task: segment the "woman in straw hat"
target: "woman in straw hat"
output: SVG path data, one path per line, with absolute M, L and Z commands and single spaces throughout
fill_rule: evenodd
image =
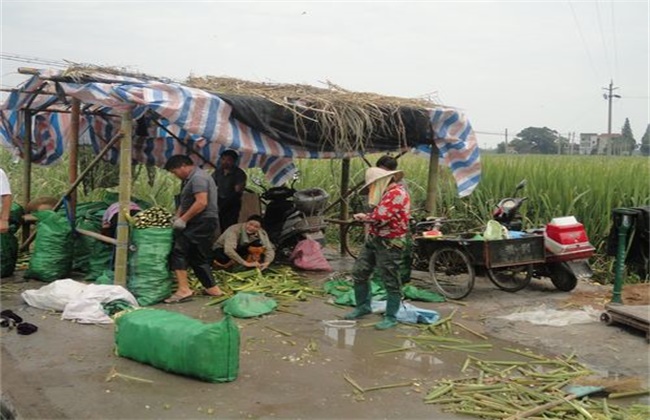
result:
M 381 330 L 397 326 L 396 316 L 401 302 L 400 266 L 403 259 L 403 251 L 407 245 L 409 232 L 410 204 L 410 197 L 404 185 L 399 182 L 403 176 L 403 172 L 398 170 L 391 171 L 377 167 L 370 167 L 365 174 L 365 184 L 361 191 L 368 189 L 369 204 L 375 208 L 369 213 L 359 213 L 354 215 L 355 219 L 369 224 L 369 235 L 355 263 L 352 273 L 356 303 L 356 308 L 345 316 L 345 319 L 357 319 L 371 312 L 371 290 L 369 278 L 376 269 L 387 292 L 387 303 L 384 319 L 374 327 Z

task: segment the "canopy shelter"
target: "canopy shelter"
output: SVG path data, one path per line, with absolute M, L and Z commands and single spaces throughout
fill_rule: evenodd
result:
M 441 159 L 451 168 L 460 196 L 470 195 L 480 180 L 480 162 L 476 139 L 468 119 L 455 109 L 439 106 L 425 100 L 413 100 L 347 91 L 333 85 L 323 88 L 301 85 L 261 84 L 226 78 L 190 77 L 183 83 L 106 68 L 86 66 L 74 66 L 64 71 L 23 69 L 31 78 L 12 91 L 0 109 L 0 143 L 30 163 L 49 165 L 60 159 L 66 150 L 75 151 L 79 144 L 91 145 L 98 156 L 120 165 L 120 201 L 126 209 L 130 196 L 130 165 L 132 161 L 162 167 L 168 158 L 175 154 L 189 154 L 201 166 L 215 166 L 222 151 L 231 148 L 240 151 L 242 167 L 260 167 L 272 184 L 280 184 L 289 179 L 295 170 L 292 160 L 296 158 L 349 158 L 377 152 L 417 150 L 438 152 Z M 118 264 L 120 252 L 126 255 L 126 228 L 121 241 L 118 228 L 118 257 L 116 261 L 116 283 L 119 279 Z M 78 183 L 75 158 L 71 164 L 71 183 Z M 25 171 L 26 194 L 29 201 L 29 169 Z M 431 162 L 437 164 L 437 154 L 433 152 Z

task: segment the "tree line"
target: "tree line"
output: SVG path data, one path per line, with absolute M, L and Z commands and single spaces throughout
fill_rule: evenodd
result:
M 514 139 L 507 143 L 507 151 L 505 141 L 498 144 L 496 153 L 539 154 L 580 154 L 580 142 L 572 142 L 566 137 L 561 136 L 557 131 L 546 127 L 528 127 L 517 134 Z M 603 146 L 601 153 L 608 155 L 631 155 L 638 149 L 640 154 L 644 156 L 650 156 L 650 125 L 647 126 L 644 134 L 638 143 L 634 137 L 628 117 L 626 119 L 620 133 L 612 133 L 612 139 Z M 590 154 L 598 154 L 598 144 L 586 153 Z

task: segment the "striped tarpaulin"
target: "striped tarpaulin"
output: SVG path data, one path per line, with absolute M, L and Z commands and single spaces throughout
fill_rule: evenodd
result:
M 26 81 L 18 90 L 32 92 L 40 88 L 47 92 L 56 92 L 77 98 L 84 104 L 111 116 L 82 114 L 80 127 L 82 144 L 90 144 L 97 152 L 120 131 L 120 112 L 132 108 L 134 119 L 155 115 L 163 128 L 150 124 L 146 134 L 134 132 L 134 161 L 162 167 L 169 157 L 177 153 L 190 154 L 198 165 L 205 166 L 206 161 L 216 165 L 223 150 L 230 148 L 237 150 L 241 157 L 240 167 L 262 167 L 270 183 L 277 185 L 289 179 L 295 170 L 292 159 L 301 158 L 331 159 L 344 157 L 339 153 L 284 145 L 280 142 L 234 118 L 231 106 L 217 95 L 176 83 L 140 79 L 96 72 L 92 73 L 92 78 L 75 83 L 68 81 L 53 82 L 47 79 L 63 75 L 58 71 L 46 70 Z M 464 115 L 450 108 L 430 109 L 431 126 L 442 158 L 450 168 L 457 183 L 459 195 L 464 196 L 472 192 L 480 180 L 480 163 L 477 142 L 469 122 Z M 66 148 L 69 136 L 70 114 L 41 112 L 34 117 L 32 151 L 34 163 L 48 165 L 60 159 Z M 31 101 L 30 108 L 45 107 L 65 95 L 35 95 L 13 91 L 0 108 L 0 145 L 18 150 L 18 155 L 22 156 L 24 121 L 19 110 Z M 106 158 L 115 164 L 120 160 L 117 146 Z M 362 152 L 352 152 L 344 155 L 353 158 Z M 366 154 L 381 150 L 365 150 Z

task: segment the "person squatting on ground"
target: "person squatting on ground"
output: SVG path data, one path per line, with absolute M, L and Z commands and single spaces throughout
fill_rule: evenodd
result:
M 9 180 L 4 170 L 0 167 L 0 233 L 5 233 L 9 231 L 9 222 L 12 203 L 12 195 Z
M 262 227 L 262 217 L 259 215 L 250 215 L 245 223 L 236 224 L 231 226 L 223 232 L 215 243 L 213 254 L 215 268 L 229 268 L 234 265 L 238 264 L 248 268 L 259 268 L 263 270 L 267 268 L 275 258 L 275 252 L 272 244 L 266 232 Z
M 237 163 L 239 156 L 235 150 L 228 149 L 221 154 L 218 168 L 211 174 L 218 188 L 219 216 L 220 227 L 222 234 L 229 227 L 238 223 L 240 210 L 242 205 L 242 196 L 246 185 L 247 177 L 245 171 L 238 167 Z
M 356 307 L 353 311 L 345 315 L 345 319 L 356 319 L 372 312 L 370 277 L 375 269 L 378 273 L 378 277 L 383 281 L 387 294 L 386 309 L 383 320 L 375 325 L 375 329 L 387 329 L 397 325 L 396 315 L 401 303 L 401 276 L 400 269 L 403 259 L 403 251 L 407 244 L 409 237 L 410 197 L 403 184 L 399 182 L 403 176 L 403 171 L 389 171 L 376 167 L 370 167 L 365 174 L 366 182 L 362 190 L 368 189 L 368 200 L 373 209 L 370 213 L 358 213 L 354 215 L 355 219 L 369 224 L 369 234 L 357 259 L 352 270 Z
M 174 243 L 171 254 L 171 268 L 175 273 L 178 284 L 178 290 L 164 302 L 175 303 L 188 299 L 193 293 L 189 286 L 187 271 L 188 266 L 193 268 L 195 274 L 205 289 L 206 293 L 213 296 L 219 296 L 223 294 L 216 283 L 211 271 L 210 260 L 210 252 L 215 233 L 219 229 L 218 215 L 217 188 L 213 179 L 187 156 L 183 155 L 174 155 L 165 163 L 165 169 L 173 174 L 182 181 L 180 194 L 178 198 L 177 209 L 173 222 L 174 236 Z

